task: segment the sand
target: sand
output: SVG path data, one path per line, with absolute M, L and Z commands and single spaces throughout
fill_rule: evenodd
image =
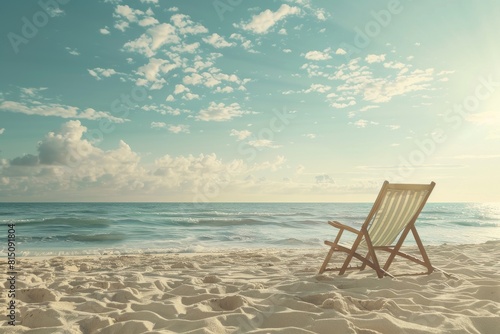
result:
M 18 268 L 23 273 L 18 276 L 16 300 L 18 321 L 15 327 L 4 325 L 0 327 L 0 333 L 274 333 L 500 333 L 500 242 L 489 242 L 481 245 L 447 245 L 427 247 L 432 263 L 455 276 L 451 279 L 438 271 L 429 275 L 378 279 L 372 270 L 352 271 L 342 277 L 331 271 L 319 276 L 317 272 L 327 251 L 327 247 L 310 250 L 272 250 L 242 251 L 213 254 L 184 254 L 35 258 L 19 259 Z M 391 272 L 396 273 L 421 270 L 402 261 L 394 263 Z M 4 291 L 1 296 L 1 305 L 7 305 L 7 295 Z

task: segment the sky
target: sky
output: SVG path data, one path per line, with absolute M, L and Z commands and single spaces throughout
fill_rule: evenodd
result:
M 498 40 L 500 4 L 497 0 L 424 1 L 238 0 L 183 1 L 157 0 L 103 0 L 99 1 L 45 0 L 0 2 L 0 201 L 289 202 L 373 202 L 384 180 L 401 183 L 437 183 L 430 202 L 500 202 L 500 44 Z

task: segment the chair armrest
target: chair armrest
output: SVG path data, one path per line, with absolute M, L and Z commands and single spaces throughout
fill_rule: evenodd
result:
M 329 221 L 328 223 L 332 226 L 340 229 L 343 230 L 345 229 L 346 230 L 353 233 L 358 234 L 360 233 L 360 231 L 356 229 L 346 225 L 339 223 L 341 222 L 333 221 Z

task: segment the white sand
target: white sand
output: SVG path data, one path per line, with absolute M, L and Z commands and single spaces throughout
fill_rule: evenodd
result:
M 333 271 L 319 276 L 317 272 L 327 251 L 327 246 L 320 250 L 303 250 L 240 252 L 221 254 L 87 257 L 83 258 L 61 257 L 42 259 L 35 258 L 19 260 L 18 267 L 22 272 L 17 283 L 18 324 L 14 327 L 3 325 L 0 329 L 1 333 L 288 333 L 500 333 L 500 242 L 489 242 L 479 245 L 426 247 L 432 262 L 455 276 L 453 280 L 438 272 L 429 275 L 378 279 L 372 270 L 352 271 L 340 278 Z M 421 269 L 402 262 L 395 262 L 392 273 Z M 2 292 L 1 305 L 7 305 L 7 294 Z

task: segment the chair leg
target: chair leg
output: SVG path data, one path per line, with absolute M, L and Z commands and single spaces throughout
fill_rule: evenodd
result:
M 366 267 L 367 263 L 366 265 L 366 262 L 363 262 L 360 268 L 360 271 L 363 271 Z M 369 253 L 371 252 L 368 252 L 365 257 L 366 261 L 370 261 L 371 254 Z
M 431 263 L 429 258 L 418 234 L 415 227 L 413 225 L 411 229 L 413 235 L 421 254 L 422 258 L 425 263 L 427 267 L 428 271 L 429 274 L 433 272 L 434 268 Z
M 334 250 L 334 249 L 332 246 L 326 257 L 319 271 L 319 274 L 321 274 L 325 271 L 330 260 L 333 254 Z

